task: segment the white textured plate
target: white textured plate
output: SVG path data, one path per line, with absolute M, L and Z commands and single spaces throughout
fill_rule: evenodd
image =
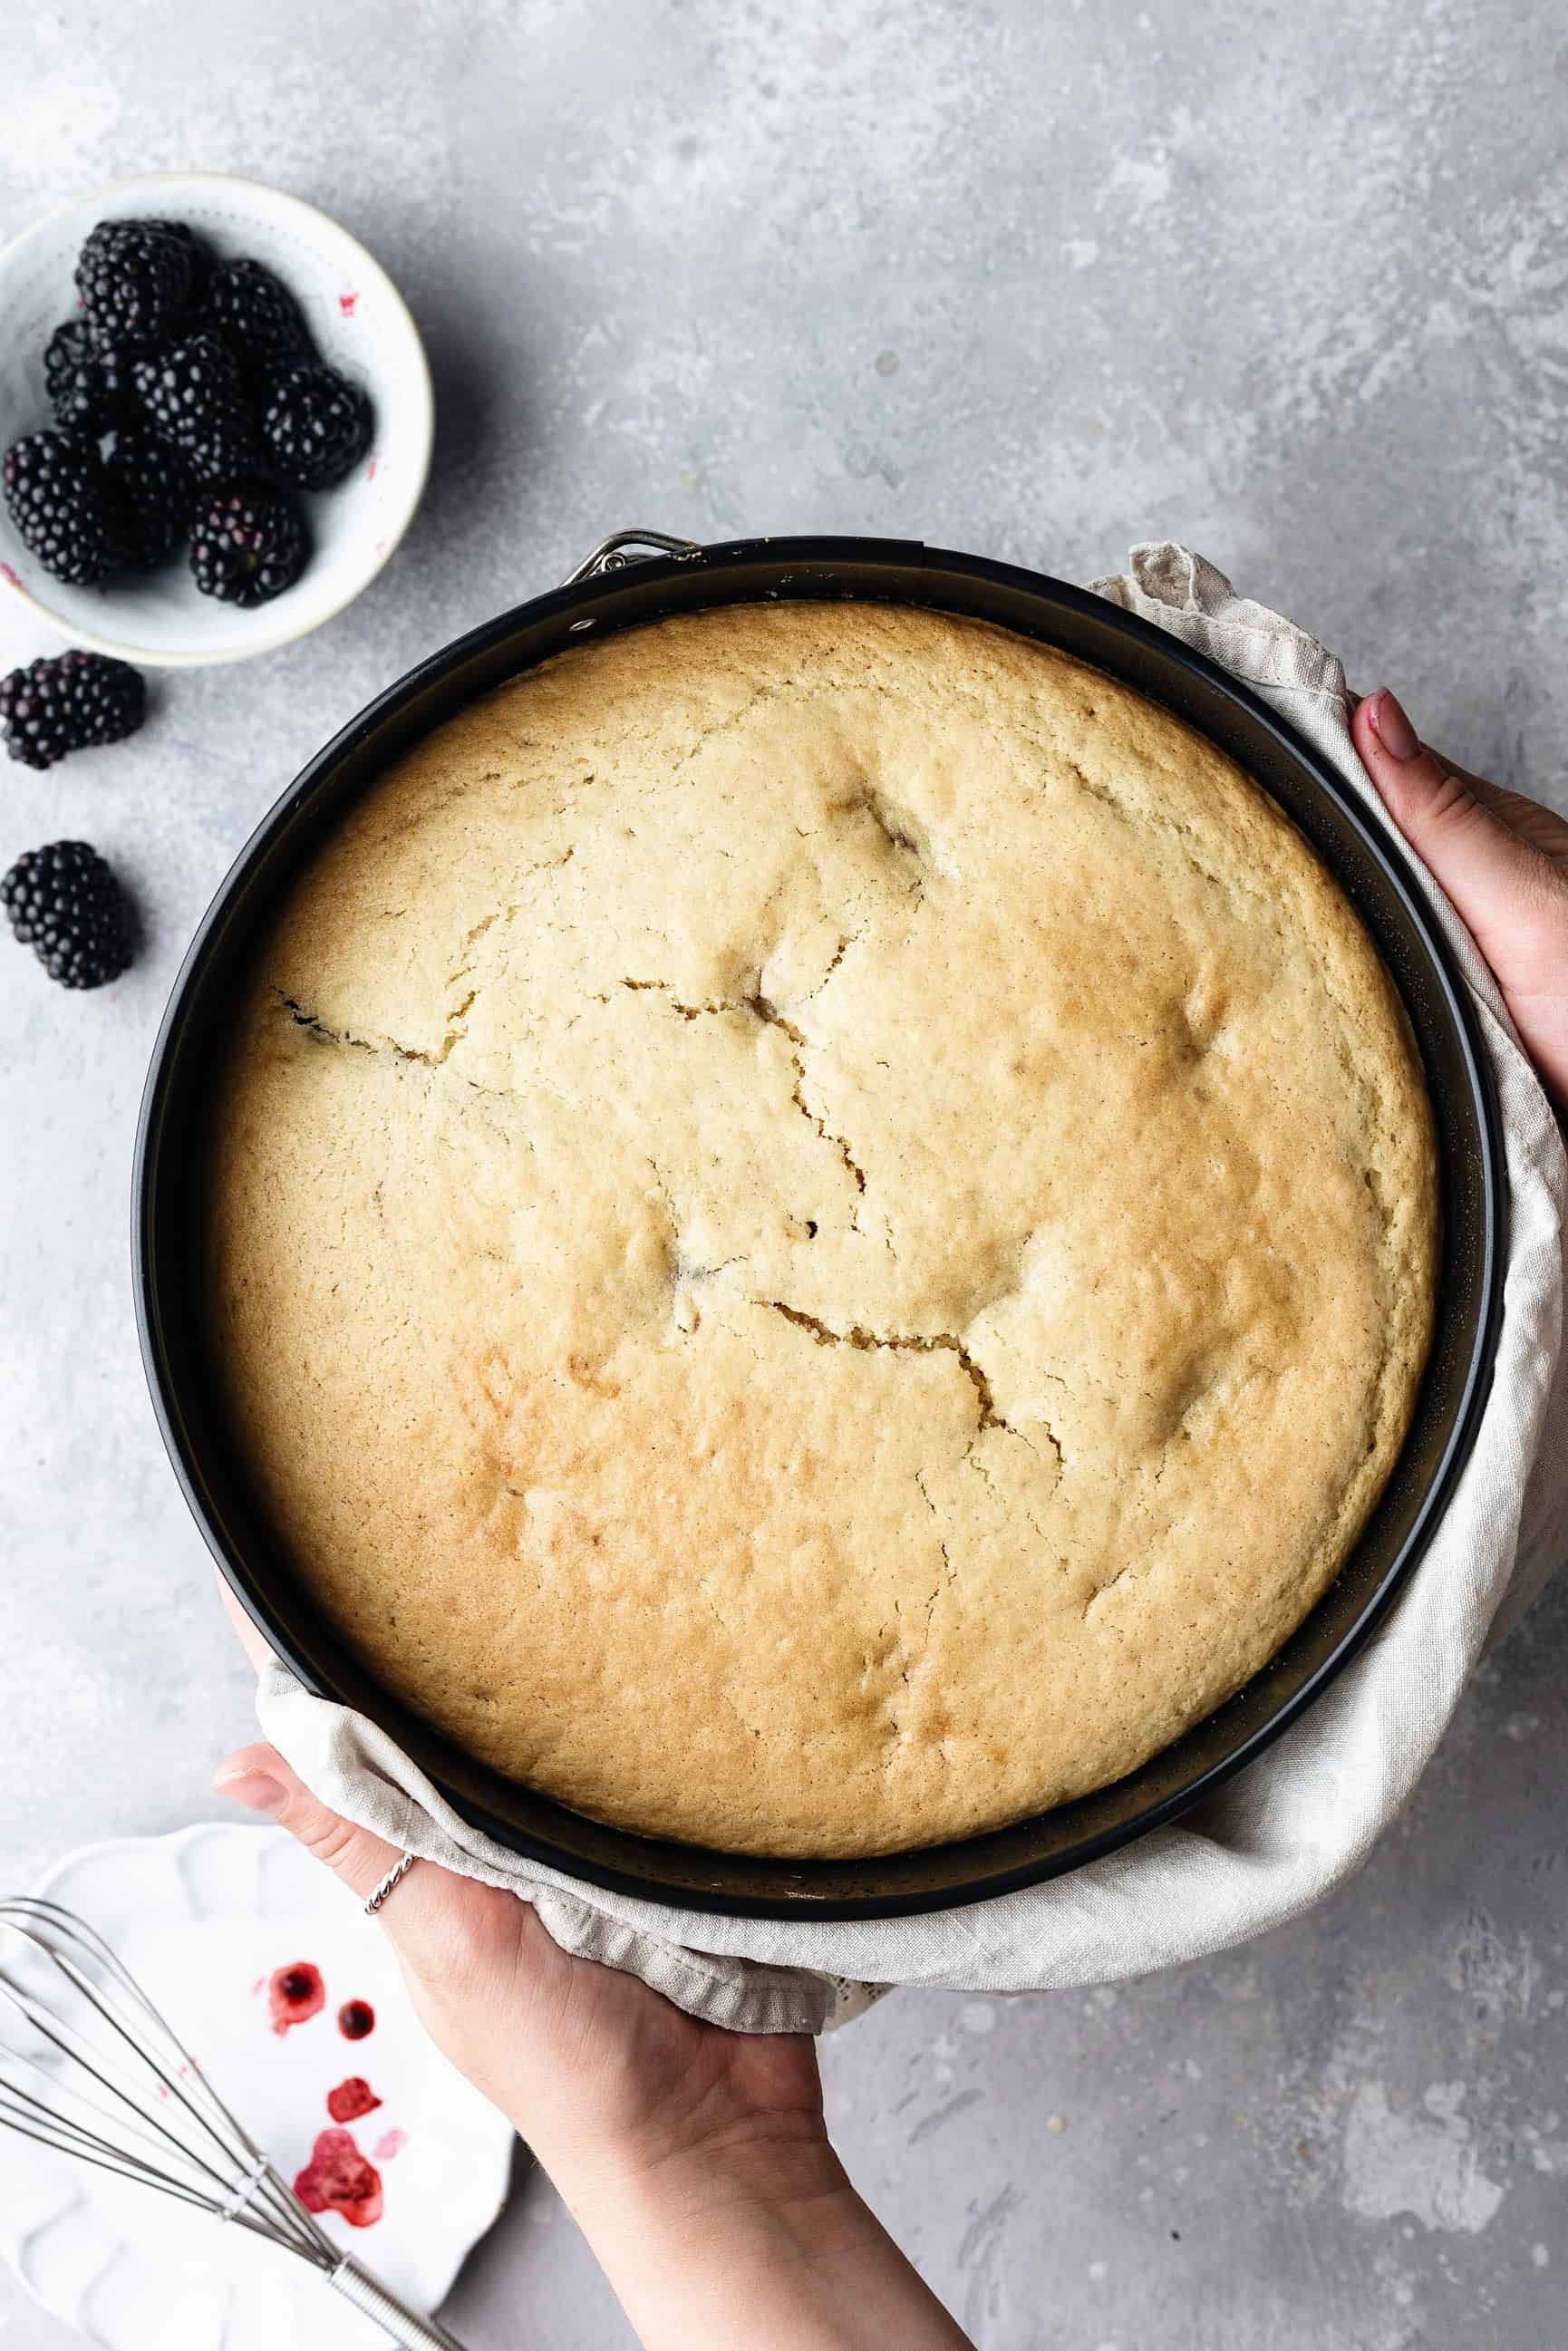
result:
M 89 193 L 42 219 L 0 251 L 0 446 L 54 423 L 45 387 L 42 353 L 56 326 L 77 311 L 74 266 L 84 238 L 99 219 L 142 215 L 184 220 L 225 259 L 248 254 L 273 267 L 298 298 L 322 358 L 365 386 L 376 410 L 371 454 L 337 490 L 301 497 L 315 548 L 298 585 L 269 603 L 247 611 L 200 594 L 179 559 L 151 575 L 121 574 L 89 588 L 69 588 L 54 580 L 26 549 L 0 503 L 0 580 L 70 641 L 152 666 L 190 666 L 248 658 L 301 637 L 340 611 L 375 577 L 398 544 L 417 507 L 428 468 L 434 418 L 428 366 L 414 321 L 386 273 L 346 231 L 298 198 L 246 180 L 205 173 L 171 173 L 120 182 Z
M 415 2307 L 432 2312 L 449 2291 L 465 2255 L 502 2209 L 514 2143 L 510 2126 L 434 2049 L 417 2022 L 386 1938 L 341 1886 L 280 1829 L 205 1824 L 162 1838 L 116 1840 L 68 1856 L 35 1889 L 80 1914 L 119 1952 L 242 2121 L 289 2180 L 308 2158 L 317 2131 L 331 2126 L 325 2093 L 350 2074 L 364 2076 L 382 2105 L 349 2126 L 383 2179 L 383 2217 L 363 2230 L 322 2215 L 333 2237 Z M 390 2339 L 298 2260 L 161 2195 L 48 2151 L 0 2128 L 0 2253 L 40 2303 L 106 2351 L 362 2351 Z M 279 2039 L 271 2026 L 266 1984 L 274 1970 L 302 1959 L 318 1965 L 325 1980 L 325 2010 Z M 337 2029 L 337 2009 L 350 1998 L 369 2001 L 377 2016 L 371 2034 L 350 2043 Z M 375 2154 L 389 2133 L 403 2135 L 395 2154 Z

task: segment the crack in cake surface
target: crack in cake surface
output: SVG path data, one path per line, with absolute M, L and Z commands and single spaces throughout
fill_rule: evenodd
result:
M 763 1025 L 776 1029 L 790 1042 L 794 1080 L 791 1101 L 821 1139 L 835 1150 L 861 1196 L 867 1190 L 867 1176 L 854 1156 L 846 1139 L 827 1127 L 824 1118 L 811 1109 L 802 1092 L 807 1078 L 800 1053 L 812 1049 L 810 1039 L 758 987 L 742 996 L 690 1003 L 676 997 L 672 983 L 655 978 L 623 977 L 620 985 L 630 992 L 659 994 L 667 999 L 673 1010 L 687 1021 L 725 1014 L 748 1015 Z M 851 1222 L 858 1225 L 858 1210 Z
M 1029 1437 L 998 1411 L 988 1374 L 958 1335 L 950 1332 L 877 1333 L 857 1323 L 843 1331 L 835 1330 L 817 1316 L 779 1299 L 753 1298 L 751 1304 L 780 1315 L 788 1322 L 808 1332 L 819 1346 L 847 1346 L 861 1352 L 952 1353 L 975 1391 L 978 1408 L 977 1434 L 989 1428 L 1004 1429 L 1028 1445 Z M 1047 1428 L 1044 1432 L 1061 1462 L 1061 1451 L 1053 1434 Z

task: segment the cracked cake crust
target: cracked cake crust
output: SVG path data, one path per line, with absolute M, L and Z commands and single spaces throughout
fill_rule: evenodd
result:
M 1430 1332 L 1437 1211 L 1431 1121 L 1403 1013 L 1360 924 L 1293 829 L 1226 759 L 1163 711 L 1071 659 L 982 625 L 882 607 L 787 604 L 678 619 L 581 647 L 503 688 L 431 737 L 372 789 L 301 880 L 260 957 L 217 1103 L 209 1220 L 214 1348 L 242 1443 L 277 1525 L 329 1614 L 389 1686 L 486 1761 L 603 1821 L 737 1851 L 805 1856 L 905 1850 L 1005 1823 L 1118 1778 L 1211 1709 L 1261 1666 L 1333 1579 L 1403 1441 Z

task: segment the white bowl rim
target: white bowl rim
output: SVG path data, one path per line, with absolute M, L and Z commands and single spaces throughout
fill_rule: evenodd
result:
M 417 409 L 419 460 L 409 475 L 402 503 L 371 565 L 335 604 L 303 622 L 288 622 L 242 645 L 205 651 L 171 651 L 140 646 L 132 641 L 75 626 L 38 600 L 8 568 L 0 569 L 0 583 L 56 632 L 84 647 L 150 667 L 174 669 L 215 666 L 256 658 L 292 643 L 335 619 L 371 585 L 396 551 L 417 509 L 428 479 L 434 437 L 434 390 L 423 340 L 409 307 L 388 272 L 347 229 L 319 207 L 282 189 L 244 175 L 199 170 L 169 170 L 99 183 L 53 206 L 0 246 L 0 266 L 62 221 L 86 207 L 172 183 L 246 190 L 331 231 L 379 284 L 407 328 L 418 371 L 408 390 Z

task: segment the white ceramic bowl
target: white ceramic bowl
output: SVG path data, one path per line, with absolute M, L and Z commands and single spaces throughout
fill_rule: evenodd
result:
M 431 2310 L 446 2295 L 468 2251 L 495 2220 L 506 2197 L 515 2142 L 510 2126 L 439 2053 L 418 2023 L 389 1941 L 355 1899 L 282 1830 L 213 1822 L 162 1837 L 119 1839 L 68 1855 L 35 1890 L 78 1913 L 110 1942 L 190 2049 L 224 2100 L 290 2179 L 329 2121 L 326 2091 L 350 2074 L 366 2078 L 382 2106 L 350 2126 L 361 2149 L 382 2172 L 386 2203 L 381 2219 L 361 2231 L 325 2214 L 326 2231 L 417 2308 Z M 300 2262 L 145 2188 L 0 2129 L 0 2254 L 36 2299 L 102 2351 L 387 2351 L 388 2335 L 347 2305 Z M 326 2010 L 280 2040 L 269 2025 L 266 1986 L 271 1970 L 307 1958 L 322 1970 Z M 337 2006 L 349 1998 L 368 2001 L 377 2019 L 370 2038 L 350 2043 L 336 2030 Z M 1 2001 L 0 2037 L 9 2037 L 15 2019 Z
M 0 446 L 53 423 L 43 378 L 43 351 L 56 326 L 76 311 L 75 265 L 82 242 L 99 219 L 147 215 L 186 221 L 224 259 L 250 255 L 274 268 L 298 299 L 322 358 L 365 386 L 376 412 L 372 449 L 347 481 L 330 492 L 302 496 L 315 550 L 298 583 L 275 601 L 248 611 L 200 594 L 179 559 L 152 574 L 120 574 L 87 589 L 56 581 L 25 549 L 0 502 L 0 582 L 71 642 L 151 666 L 191 666 L 249 658 L 300 638 L 340 611 L 377 575 L 398 544 L 417 507 L 428 469 L 434 415 L 428 367 L 414 320 L 385 272 L 351 236 L 313 207 L 282 192 L 244 179 L 194 172 L 152 175 L 100 187 L 47 215 L 0 251 Z

